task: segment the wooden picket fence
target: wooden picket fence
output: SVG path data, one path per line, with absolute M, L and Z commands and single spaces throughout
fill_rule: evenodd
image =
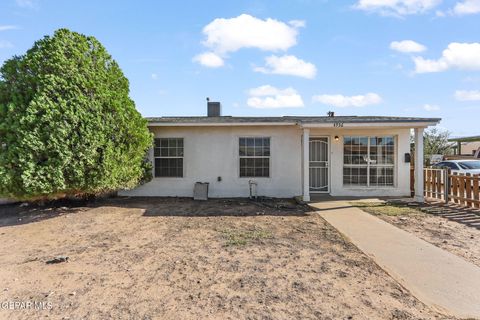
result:
M 455 203 L 465 206 L 469 207 L 480 208 L 480 175 L 473 175 L 469 174 L 463 175 L 458 174 L 456 173 L 449 173 L 449 180 L 450 192 L 449 199 Z
M 426 198 L 442 200 L 446 203 L 451 202 L 467 207 L 480 208 L 480 175 L 460 174 L 453 172 L 449 169 L 429 168 L 424 168 L 424 195 Z
M 445 188 L 447 181 L 448 172 L 444 169 L 430 168 L 424 168 L 424 195 L 426 198 L 439 199 L 446 199 L 446 192 L 444 191 L 449 188 Z

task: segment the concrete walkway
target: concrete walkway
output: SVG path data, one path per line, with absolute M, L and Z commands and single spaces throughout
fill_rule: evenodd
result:
M 361 250 L 374 259 L 376 263 L 416 297 L 427 305 L 443 313 L 461 318 L 480 318 L 480 268 L 455 255 L 422 240 L 412 234 L 398 228 L 357 208 L 350 206 L 347 201 L 324 201 L 326 202 L 311 203 L 312 207 L 317 208 L 320 215 Z

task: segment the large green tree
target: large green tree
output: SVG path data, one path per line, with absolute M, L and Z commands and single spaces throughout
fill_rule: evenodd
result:
M 144 157 L 152 141 L 146 122 L 135 108 L 135 103 L 129 98 L 129 83 L 120 68 L 97 39 L 64 29 L 59 29 L 51 37 L 47 36 L 37 42 L 23 56 L 16 56 L 6 61 L 0 69 L 0 195 L 23 199 L 54 198 L 67 194 L 95 194 L 134 187 L 142 180 L 144 172 Z
M 449 142 L 450 132 L 446 130 L 442 130 L 435 127 L 425 130 L 423 138 L 424 142 L 424 161 L 426 165 L 430 165 L 430 159 L 432 155 L 451 155 L 453 152 L 453 143 Z M 411 151 L 413 155 L 415 151 L 415 147 L 414 136 L 411 136 Z
M 441 130 L 434 127 L 424 132 L 424 153 L 426 161 L 432 155 L 448 155 L 452 154 L 453 149 L 452 148 L 453 144 L 448 141 L 450 137 L 450 132 L 446 130 Z

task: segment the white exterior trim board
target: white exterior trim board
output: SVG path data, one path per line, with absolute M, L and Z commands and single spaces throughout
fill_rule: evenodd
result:
M 301 127 L 304 128 L 332 128 L 338 130 L 353 128 L 362 128 L 362 129 L 371 127 L 380 128 L 425 128 L 429 126 L 433 126 L 438 123 L 432 122 L 390 122 L 392 123 L 387 122 L 377 123 L 373 122 L 371 123 L 343 123 L 343 127 L 335 127 L 333 123 L 322 123 L 302 124 Z

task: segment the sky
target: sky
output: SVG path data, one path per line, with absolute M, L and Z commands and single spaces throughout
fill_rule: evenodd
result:
M 480 135 L 480 0 L 326 0 L 164 1 L 83 0 L 79 1 L 43 0 L 1 0 L 0 5 L 0 64 L 14 55 L 22 55 L 38 40 L 62 27 L 97 38 L 119 64 L 130 83 L 131 96 L 143 116 L 194 116 L 206 114 L 206 97 L 221 102 L 223 115 L 241 116 L 325 115 L 329 110 L 338 115 L 380 115 L 442 118 L 440 127 L 451 132 L 453 136 Z

